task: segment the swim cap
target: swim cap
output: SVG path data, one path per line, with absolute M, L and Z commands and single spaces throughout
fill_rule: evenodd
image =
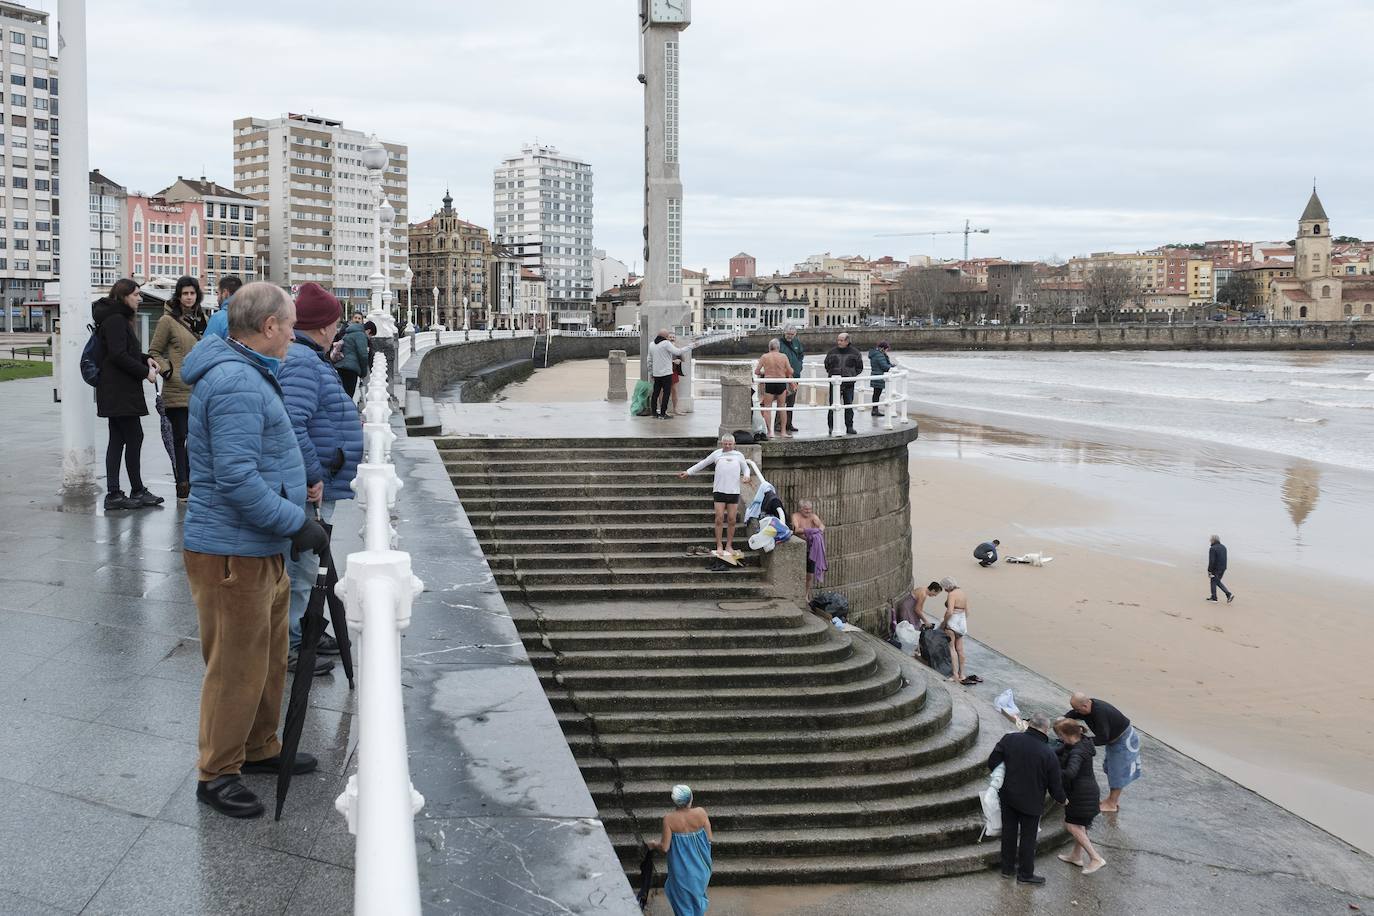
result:
M 680 784 L 673 787 L 671 791 L 671 797 L 674 804 L 678 807 L 685 807 L 691 804 L 693 796 L 692 790 L 686 785 Z

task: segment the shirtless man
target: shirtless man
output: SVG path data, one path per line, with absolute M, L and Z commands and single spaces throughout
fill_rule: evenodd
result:
M 754 374 L 766 380 L 760 398 L 760 408 L 769 436 L 788 438 L 789 414 L 786 408 L 789 383 L 785 380 L 793 377 L 792 365 L 780 351 L 780 345 L 777 338 L 769 341 L 768 351 L 757 361 Z
M 810 528 L 823 533 L 826 528 L 819 516 L 815 514 L 813 504 L 809 501 L 803 500 L 799 505 L 799 509 L 792 514 L 792 531 L 794 535 L 800 536 L 805 539 L 803 532 Z M 809 548 L 806 563 L 806 597 L 809 603 L 815 578 L 815 563 L 811 558 Z
M 951 578 L 946 577 L 939 583 L 947 594 L 945 605 L 945 613 L 939 626 L 951 640 L 951 651 L 952 673 L 949 680 L 961 683 L 968 683 L 965 662 L 964 638 L 967 634 L 967 616 L 968 608 L 966 595 L 963 589 Z
M 933 581 L 923 588 L 913 588 L 912 595 L 915 601 L 914 611 L 917 624 L 922 630 L 934 625 L 927 624 L 924 612 L 924 605 L 928 597 L 934 597 L 942 592 L 942 587 L 939 582 Z

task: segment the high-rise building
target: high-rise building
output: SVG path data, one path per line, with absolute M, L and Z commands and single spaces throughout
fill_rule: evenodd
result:
M 0 297 L 7 317 L 0 327 L 9 327 L 17 316 L 24 322 L 23 302 L 41 299 L 45 281 L 56 279 L 59 264 L 54 252 L 53 217 L 57 202 L 53 187 L 57 175 L 58 95 L 57 62 L 49 45 L 49 13 L 10 2 L 0 2 L 0 31 L 7 33 L 0 43 L 0 55 L 9 78 L 3 108 L 6 155 L 0 170 L 0 238 L 5 246 L 0 252 Z
M 124 241 L 127 224 L 127 189 L 95 169 L 89 175 L 91 246 L 91 288 L 96 293 L 109 289 L 117 279 L 125 276 L 126 252 Z
M 523 268 L 538 271 L 546 281 L 549 310 L 590 311 L 593 298 L 593 178 L 590 164 L 561 154 L 554 146 L 530 144 L 523 147 L 520 155 L 507 158 L 494 170 L 494 232 L 497 240 L 520 257 Z
M 312 115 L 289 114 L 275 119 L 241 118 L 233 122 L 234 189 L 261 202 L 255 215 L 257 272 L 260 277 L 290 289 L 308 281 L 322 284 L 350 306 L 365 306 L 371 295 L 369 276 L 375 271 L 376 206 L 370 176 L 362 164 L 362 154 L 370 139 L 364 132 L 345 128 L 341 121 Z M 382 142 L 389 154 L 382 180 L 385 198 L 397 213 L 390 246 L 390 282 L 392 289 L 403 289 L 409 247 L 406 232 L 408 212 L 408 151 L 405 145 Z
M 170 203 L 192 203 L 200 205 L 204 223 L 201 231 L 200 252 L 204 265 L 203 272 L 191 275 L 200 280 L 207 297 L 214 297 L 220 278 L 233 275 L 246 282 L 258 279 L 255 248 L 256 200 L 205 178 L 187 180 L 179 175 L 177 181 L 157 195 Z
M 491 244 L 488 230 L 458 217 L 451 195 L 446 192 L 442 207 L 429 219 L 409 227 L 409 244 L 417 303 L 428 297 L 435 310 L 434 321 L 451 329 L 484 327 L 487 321 L 486 270 Z M 436 288 L 438 292 L 436 302 L 433 292 Z

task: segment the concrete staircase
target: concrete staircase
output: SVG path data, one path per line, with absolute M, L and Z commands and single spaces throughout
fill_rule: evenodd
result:
M 840 632 L 812 613 L 774 600 L 710 602 L 556 603 L 512 607 L 519 631 L 628 874 L 635 881 L 644 838 L 657 835 L 672 784 L 689 783 L 713 820 L 716 884 L 843 883 L 921 879 L 981 870 L 996 862 L 997 841 L 977 843 L 982 823 L 976 794 L 986 786 L 986 756 L 1005 728 L 995 712 L 949 690 L 923 667 L 870 636 Z M 1049 846 L 1063 839 L 1062 825 L 1047 824 L 1041 840 Z
M 546 601 L 585 598 L 752 598 L 765 594 L 763 571 L 755 565 L 708 573 L 709 556 L 692 556 L 692 547 L 708 551 L 713 547 L 711 474 L 695 475 L 684 482 L 675 476 L 715 448 L 710 439 L 617 439 L 555 440 L 439 438 L 437 447 L 501 590 L 508 600 Z M 735 543 L 744 544 L 742 525 Z

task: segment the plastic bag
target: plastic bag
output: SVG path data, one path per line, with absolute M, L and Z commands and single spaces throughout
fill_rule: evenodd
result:
M 650 400 L 652 392 L 652 386 L 647 380 L 637 380 L 631 399 L 630 410 L 632 416 L 648 416 L 651 412 Z
M 762 550 L 766 552 L 773 550 L 776 542 L 778 531 L 774 519 L 765 519 L 757 532 L 748 538 L 748 546 L 753 550 Z
M 998 792 L 1003 782 L 1005 775 L 1005 764 L 1000 764 L 991 774 L 988 787 L 980 795 L 980 800 L 982 805 L 985 823 L 980 839 L 988 837 L 1000 837 L 1002 830 L 1002 820 Z
M 913 624 L 906 620 L 901 620 L 896 624 L 895 635 L 900 647 L 906 654 L 913 654 L 919 644 L 919 632 Z
M 1020 713 L 1014 699 L 1013 690 L 1008 688 L 996 697 L 994 705 L 1002 712 L 1010 717 L 1019 717 Z

